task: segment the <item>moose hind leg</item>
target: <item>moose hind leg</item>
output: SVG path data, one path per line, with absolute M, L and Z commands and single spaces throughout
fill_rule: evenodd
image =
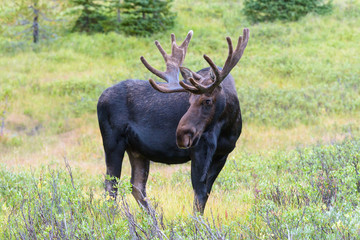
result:
M 131 167 L 131 178 L 132 190 L 132 194 L 139 205 L 143 206 L 146 209 L 148 209 L 148 203 L 146 197 L 146 185 L 149 173 L 150 161 L 144 157 L 139 154 L 135 153 L 136 152 L 127 151 L 129 156 Z
M 117 143 L 117 144 L 110 148 L 105 147 L 106 170 L 105 188 L 106 192 L 108 192 L 111 197 L 116 198 L 117 194 L 117 179 L 120 178 L 123 159 L 125 151 L 125 141 L 123 140 Z

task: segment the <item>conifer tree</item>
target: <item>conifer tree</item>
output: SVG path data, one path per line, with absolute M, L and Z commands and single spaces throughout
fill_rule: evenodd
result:
M 280 20 L 285 21 L 294 21 L 298 20 L 302 17 L 311 12 L 314 12 L 318 14 L 326 14 L 332 12 L 332 0 L 293 0 L 289 1 L 269 0 L 244 0 L 244 8 L 243 10 L 246 16 L 250 21 L 254 23 L 259 22 Z
M 77 20 L 76 21 L 72 31 L 77 32 L 85 32 L 89 33 L 94 32 L 104 32 L 104 29 L 102 24 L 107 18 L 103 13 L 104 9 L 104 5 L 100 3 L 103 1 L 85 0 L 71 0 L 75 6 L 77 6 L 81 8 L 81 13 Z
M 125 1 L 121 4 L 122 18 L 120 26 L 122 31 L 130 35 L 149 35 L 153 33 L 163 31 L 168 29 L 174 25 L 175 15 L 174 13 L 170 11 L 170 6 L 173 0 L 123 0 Z

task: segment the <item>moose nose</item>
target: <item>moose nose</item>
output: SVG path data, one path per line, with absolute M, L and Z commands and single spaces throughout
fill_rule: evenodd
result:
M 178 129 L 177 134 L 177 146 L 182 149 L 186 149 L 192 147 L 193 137 L 195 133 L 195 129 L 189 128 L 187 129 Z

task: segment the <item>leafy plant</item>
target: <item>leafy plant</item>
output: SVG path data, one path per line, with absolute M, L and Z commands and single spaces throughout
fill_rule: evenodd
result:
M 109 32 L 113 31 L 115 32 L 119 32 L 121 31 L 120 26 L 122 19 L 121 13 L 122 9 L 121 10 L 122 4 L 122 0 L 104 0 L 105 2 L 104 6 L 107 18 L 105 21 L 102 21 L 102 25 L 104 29 L 104 32 Z
M 311 12 L 315 12 L 319 14 L 322 14 L 330 12 L 332 8 L 332 1 L 314 0 L 249 0 L 245 0 L 243 9 L 244 13 L 251 22 L 258 22 L 279 20 L 290 21 L 295 21 L 302 17 Z
M 250 219 L 260 219 L 263 223 L 257 226 L 253 231 L 250 226 L 257 223 L 252 222 L 242 228 L 249 230 L 251 236 L 267 236 L 276 239 L 301 239 L 305 238 L 316 239 L 356 239 L 359 232 L 359 222 L 360 216 L 358 199 L 359 195 L 359 153 L 360 141 L 356 139 L 351 139 L 340 143 L 336 143 L 326 146 L 319 146 L 297 150 L 289 155 L 277 156 L 278 160 L 286 164 L 288 168 L 279 179 L 290 178 L 287 181 L 277 184 L 265 179 L 259 183 L 261 187 L 260 192 L 252 209 Z M 269 168 L 276 168 L 274 164 Z
M 103 5 L 93 0 L 72 0 L 73 3 L 81 9 L 81 13 L 77 20 L 76 21 L 72 31 L 77 32 L 84 32 L 88 33 L 97 32 L 104 32 L 104 28 L 103 27 L 102 22 L 107 20 L 107 18 L 103 13 L 104 9 Z
M 168 29 L 174 25 L 175 14 L 170 11 L 170 5 L 173 0 L 125 0 L 121 7 L 123 14 L 123 18 L 121 22 L 121 30 L 129 35 L 138 35 L 143 36 L 150 35 L 156 32 L 164 31 Z
M 104 197 L 96 193 L 101 186 L 99 179 L 94 183 L 89 184 L 77 177 L 65 157 L 65 170 L 54 170 L 42 168 L 35 172 L 26 172 L 15 173 L 2 166 L 0 173 L 0 234 L 6 239 L 11 239 L 20 236 L 24 239 L 147 239 L 197 239 L 198 237 L 210 239 L 223 239 L 232 232 L 230 228 L 220 226 L 213 217 L 211 222 L 207 219 L 196 215 L 190 216 L 186 222 L 165 222 L 162 210 L 155 201 L 148 210 L 140 209 L 138 205 L 134 207 L 128 202 L 126 196 L 132 191 L 128 178 L 126 182 L 118 181 L 119 196 L 116 200 L 109 197 Z

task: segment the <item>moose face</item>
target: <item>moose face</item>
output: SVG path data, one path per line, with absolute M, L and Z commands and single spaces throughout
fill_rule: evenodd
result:
M 216 122 L 223 111 L 225 107 L 225 95 L 221 87 L 219 86 L 211 92 L 202 94 L 191 94 L 189 100 L 190 106 L 187 112 L 184 114 L 179 123 L 176 132 L 176 141 L 178 148 L 185 149 L 196 146 L 202 135 L 205 130 L 212 125 L 213 122 Z M 211 77 L 212 74 L 206 78 L 200 79 L 199 82 L 206 85 L 212 84 L 215 80 Z M 182 75 L 186 78 L 188 77 L 184 74 L 182 68 Z

